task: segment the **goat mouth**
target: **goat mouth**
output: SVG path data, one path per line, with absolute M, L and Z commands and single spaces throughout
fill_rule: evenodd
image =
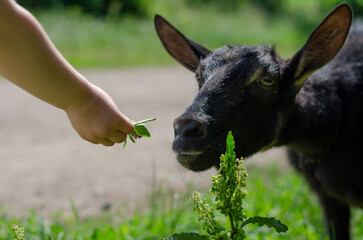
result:
M 186 156 L 184 157 L 189 157 L 198 156 L 202 154 L 204 152 L 199 151 L 195 151 L 193 152 L 181 152 L 177 153 L 177 155 Z
M 203 152 L 201 151 L 178 151 L 180 152 L 176 152 L 178 162 L 183 166 L 189 169 L 191 169 L 191 166 L 195 164 L 193 163 L 196 162 L 200 156 L 201 156 Z
M 192 154 L 178 153 L 177 155 L 177 159 L 180 164 L 184 167 L 190 170 L 195 171 L 202 171 L 207 169 L 211 167 L 209 166 L 205 166 L 205 165 L 200 163 L 199 159 L 202 154 Z
M 190 170 L 197 172 L 206 170 L 214 166 L 219 166 L 219 158 L 221 150 L 217 147 L 214 145 L 201 152 L 200 151 L 186 152 L 181 152 L 177 153 L 177 159 L 180 164 L 184 167 Z

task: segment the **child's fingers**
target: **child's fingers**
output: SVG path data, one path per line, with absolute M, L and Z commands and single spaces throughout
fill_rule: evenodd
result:
M 131 120 L 130 121 L 127 117 L 120 113 L 121 115 L 121 119 L 119 120 L 121 120 L 118 125 L 118 129 L 123 133 L 125 134 L 129 134 L 133 132 L 135 127 Z
M 126 134 L 125 134 L 119 130 L 115 130 L 117 131 L 113 131 L 108 137 L 109 140 L 115 143 L 120 143 L 124 141 L 126 137 Z
M 116 143 L 110 140 L 105 138 L 105 139 L 100 140 L 99 143 L 105 146 L 112 146 Z

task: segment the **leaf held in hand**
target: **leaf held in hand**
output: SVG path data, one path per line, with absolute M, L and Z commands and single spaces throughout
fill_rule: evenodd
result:
M 135 131 L 137 135 L 144 137 L 151 137 L 150 133 L 149 132 L 145 126 L 143 125 L 137 125 L 139 126 L 135 126 Z
M 145 125 L 151 122 L 156 120 L 156 118 L 149 118 L 151 119 L 147 119 L 136 122 L 134 122 L 134 125 L 137 126 Z
M 135 143 L 135 139 L 134 138 L 130 133 L 129 137 L 132 142 Z
M 147 119 L 139 121 L 132 121 L 135 127 L 134 131 L 130 134 L 128 135 L 131 141 L 135 143 L 136 139 L 140 138 L 141 137 L 151 137 L 151 135 L 150 133 L 145 126 L 147 124 L 151 122 L 156 120 L 156 118 L 149 118 L 151 119 Z M 127 137 L 124 142 L 123 148 L 125 148 L 127 143 Z

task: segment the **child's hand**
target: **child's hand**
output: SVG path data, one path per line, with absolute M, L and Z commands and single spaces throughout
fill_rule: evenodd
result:
M 101 89 L 94 86 L 93 95 L 81 104 L 69 108 L 65 110 L 74 128 L 83 139 L 96 144 L 102 144 L 106 146 L 112 146 L 116 143 L 120 143 L 124 141 L 127 135 L 133 132 L 134 128 L 134 124 L 125 116 L 121 113 L 110 96 Z
M 134 126 L 132 122 L 120 112 L 110 96 L 102 90 L 88 82 L 84 77 L 75 70 L 57 50 L 49 38 L 40 24 L 32 14 L 12 0 L 0 0 L 0 75 L 42 100 L 58 108 L 65 110 L 73 126 L 80 136 L 86 140 L 96 144 L 102 144 L 106 146 L 110 146 L 125 141 L 126 135 L 133 132 Z

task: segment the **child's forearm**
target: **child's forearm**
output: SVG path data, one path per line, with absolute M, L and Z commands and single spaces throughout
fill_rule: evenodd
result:
M 66 111 L 67 115 L 73 126 L 82 138 L 93 143 L 99 143 L 107 146 L 111 146 L 125 140 L 126 135 L 132 132 L 134 128 L 133 123 L 125 116 L 120 112 L 110 96 L 101 89 L 91 84 L 70 65 L 61 55 L 56 49 L 38 22 L 31 14 L 11 0 L 0 0 L 0 74 L 12 82 L 39 98 L 53 105 Z
M 65 109 L 81 103 L 92 94 L 92 88 L 88 82 L 68 63 L 56 49 L 40 25 L 31 14 L 11 0 L 0 0 L 0 73 L 9 80 L 37 97 L 59 108 Z

